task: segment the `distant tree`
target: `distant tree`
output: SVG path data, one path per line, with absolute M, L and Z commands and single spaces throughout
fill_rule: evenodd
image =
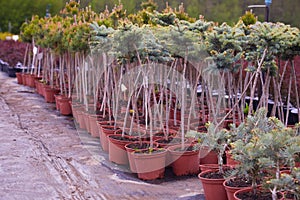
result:
M 64 6 L 65 0 L 9 0 L 0 0 L 0 30 L 1 32 L 5 32 L 7 31 L 12 33 L 17 34 L 19 33 L 19 29 L 23 22 L 27 20 L 30 20 L 33 14 L 34 15 L 45 16 L 47 7 L 49 4 L 49 11 L 51 15 L 58 13 L 60 9 Z
M 247 6 L 255 4 L 264 4 L 264 0 L 162 0 L 153 0 L 158 6 L 157 10 L 161 11 L 166 8 L 166 3 L 173 8 L 178 8 L 183 3 L 186 11 L 190 17 L 198 18 L 200 14 L 206 18 L 204 19 L 215 21 L 220 23 L 225 22 L 229 24 L 233 24 L 237 22 L 240 16 L 244 15 L 245 11 L 250 10 Z M 51 15 L 56 15 L 68 0 L 0 0 L 0 32 L 10 31 L 17 34 L 22 23 L 27 19 L 31 19 L 31 15 L 39 15 L 40 17 L 45 16 L 47 5 L 50 5 L 50 10 Z M 300 27 L 300 0 L 274 0 L 270 8 L 270 21 L 275 22 L 279 21 L 294 26 Z M 92 9 L 98 13 L 105 10 L 107 6 L 110 11 L 113 9 L 114 5 L 119 4 L 119 0 L 80 0 L 81 7 L 85 7 L 91 5 Z M 122 3 L 127 14 L 136 13 L 141 9 L 141 3 L 149 0 L 121 0 Z M 257 16 L 259 21 L 264 21 L 265 9 L 263 8 L 253 8 L 253 13 Z

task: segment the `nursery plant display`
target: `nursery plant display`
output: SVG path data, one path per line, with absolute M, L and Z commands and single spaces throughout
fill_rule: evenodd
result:
M 257 113 L 274 120 L 271 129 L 268 123 L 261 140 L 263 144 L 268 144 L 268 138 L 275 138 L 285 144 L 274 144 L 273 152 L 283 151 L 277 145 L 288 146 L 289 139 L 278 135 L 293 136 L 287 133 L 293 129 L 285 129 L 287 125 L 295 125 L 290 120 L 291 116 L 299 120 L 300 114 L 296 62 L 298 58 L 300 39 L 299 29 L 282 23 L 257 22 L 251 13 L 247 13 L 234 25 L 222 24 L 206 21 L 202 15 L 197 19 L 188 16 L 182 4 L 177 10 L 168 6 L 161 12 L 156 11 L 153 1 L 143 2 L 141 11 L 128 15 L 120 2 L 111 11 L 107 9 L 100 13 L 95 13 L 91 7 L 81 8 L 77 1 L 71 0 L 61 11 L 59 15 L 43 18 L 36 16 L 22 26 L 21 39 L 27 43 L 23 63 L 26 67 L 18 77 L 18 82 L 36 88 L 39 93 L 44 96 L 47 102 L 56 102 L 58 110 L 64 115 L 73 115 L 80 128 L 85 129 L 95 137 L 99 137 L 103 150 L 109 153 L 111 161 L 132 167 L 133 172 L 139 172 L 141 165 L 136 163 L 144 159 L 143 156 L 155 157 L 156 153 L 161 156 L 160 161 L 164 160 L 166 166 L 172 166 L 175 175 L 197 174 L 199 170 L 199 161 L 201 153 L 215 152 L 218 156 L 219 172 L 223 175 L 223 154 L 227 151 L 236 162 L 237 169 L 247 162 L 240 157 L 246 141 L 250 144 L 257 126 L 249 125 L 252 116 L 261 119 Z M 271 156 L 275 159 L 258 168 L 274 167 L 277 175 L 276 179 L 280 179 L 278 168 L 288 163 L 280 163 L 287 155 L 286 151 Z M 125 145 L 130 142 L 142 143 L 147 141 L 147 147 L 143 152 L 133 150 L 126 152 Z M 182 172 L 178 171 L 177 163 L 182 160 L 193 158 L 194 165 Z M 203 137 L 197 142 L 197 138 L 188 136 L 189 131 L 202 132 Z M 123 161 L 117 161 L 113 155 L 113 151 L 124 157 Z M 164 175 L 160 164 L 158 178 Z M 251 180 L 257 182 L 260 177 L 253 176 Z M 148 174 L 139 174 L 143 179 L 147 179 Z M 278 192 L 274 185 L 273 196 Z M 259 108 L 266 108 L 263 115 Z M 188 154 L 190 158 L 183 158 L 184 154 Z M 264 150 L 258 154 L 269 153 Z M 291 109 L 298 111 L 292 114 Z

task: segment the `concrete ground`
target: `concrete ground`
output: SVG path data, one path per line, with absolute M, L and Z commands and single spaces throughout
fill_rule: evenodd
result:
M 165 178 L 161 180 L 149 181 L 145 182 L 138 179 L 136 175 L 126 172 L 123 168 L 108 161 L 108 155 L 101 150 L 99 139 L 93 138 L 85 131 L 77 130 L 72 117 L 61 116 L 55 109 L 55 105 L 46 103 L 42 97 L 35 93 L 34 89 L 17 84 L 16 78 L 10 78 L 4 73 L 0 71 L 0 171 L 0 200 L 45 200 L 60 199 L 84 200 L 88 199 L 105 200 L 136 200 L 189 200 L 204 199 L 202 186 L 197 176 L 174 177 L 170 169 L 166 170 Z

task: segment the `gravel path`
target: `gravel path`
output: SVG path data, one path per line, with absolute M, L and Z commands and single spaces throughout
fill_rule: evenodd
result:
M 184 200 L 204 199 L 201 183 L 196 176 L 184 177 L 174 177 L 170 171 L 166 170 L 166 177 L 161 180 L 144 182 L 137 179 L 136 175 L 125 172 L 122 168 L 107 161 L 107 154 L 101 151 L 99 140 L 91 137 L 88 133 L 76 129 L 72 118 L 58 115 L 54 104 L 47 104 L 42 97 L 35 93 L 33 89 L 16 83 L 16 79 L 7 77 L 2 71 L 0 77 L 0 147 L 0 199 L 7 200 L 39 200 L 61 199 L 84 200 L 88 199 L 127 200 L 175 200 L 173 199 Z

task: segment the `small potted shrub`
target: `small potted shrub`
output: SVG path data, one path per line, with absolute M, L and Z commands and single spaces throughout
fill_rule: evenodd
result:
M 201 172 L 198 176 L 203 186 L 205 198 L 209 200 L 217 199 L 222 200 L 227 200 L 227 195 L 223 183 L 225 181 L 225 177 L 229 174 L 228 168 L 224 168 L 223 163 L 223 156 L 228 145 L 230 140 L 230 132 L 226 129 L 218 130 L 216 126 L 212 123 L 208 123 L 207 126 L 208 130 L 207 134 L 203 134 L 202 141 L 202 145 L 209 146 L 211 150 L 217 151 L 218 159 L 218 170 L 209 170 Z
M 256 199 L 263 197 L 264 198 L 271 198 L 274 200 L 279 198 L 277 187 L 265 189 L 259 185 L 272 176 L 275 177 L 280 178 L 280 167 L 287 166 L 291 163 L 291 158 L 293 157 L 294 153 L 298 151 L 298 147 L 297 147 L 299 139 L 291 129 L 285 127 L 281 121 L 273 117 L 268 118 L 266 117 L 267 111 L 263 108 L 256 112 L 254 116 L 248 116 L 245 123 L 240 131 L 243 137 L 232 143 L 232 148 L 231 152 L 234 159 L 240 163 L 238 164 L 233 172 L 234 175 L 247 176 L 252 183 L 250 188 L 239 190 L 234 194 L 237 199 L 249 198 Z

